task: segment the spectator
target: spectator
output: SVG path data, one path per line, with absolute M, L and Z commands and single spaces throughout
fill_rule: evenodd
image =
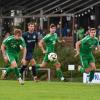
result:
M 66 23 L 62 30 L 62 37 L 67 37 L 67 26 Z
M 4 39 L 8 37 L 9 35 L 10 37 L 10 33 L 8 32 L 6 32 L 4 36 Z
M 85 36 L 88 35 L 89 35 L 91 27 L 89 26 L 88 25 L 88 30 L 86 31 Z
M 96 36 L 98 37 L 99 41 L 100 41 L 100 25 L 97 26 Z
M 58 38 L 61 34 L 61 29 L 59 24 L 58 23 L 56 32 L 58 36 Z
M 85 31 L 83 27 L 80 27 L 77 32 L 78 40 L 81 40 L 84 36 L 84 31 Z
M 78 40 L 77 33 L 78 29 L 78 25 L 76 23 L 74 27 L 74 31 L 73 38 L 74 46 L 75 48 L 75 44 Z
M 39 25 L 35 25 L 35 31 L 37 32 L 39 40 L 42 39 L 43 35 L 44 37 L 44 32 L 43 31 Z

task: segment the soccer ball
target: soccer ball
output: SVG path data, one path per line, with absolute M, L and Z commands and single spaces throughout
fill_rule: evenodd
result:
M 52 62 L 52 61 L 56 61 L 57 59 L 57 54 L 52 52 L 53 53 L 49 53 L 48 55 L 48 59 Z

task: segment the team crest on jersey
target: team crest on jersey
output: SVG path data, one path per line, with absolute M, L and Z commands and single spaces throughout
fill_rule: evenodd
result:
M 17 46 L 13 44 L 12 43 L 11 47 L 14 48 Z
M 33 38 L 34 39 L 37 37 L 34 35 Z

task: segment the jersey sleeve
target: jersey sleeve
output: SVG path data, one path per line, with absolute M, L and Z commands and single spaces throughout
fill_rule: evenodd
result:
M 87 42 L 89 39 L 90 38 L 86 36 L 86 37 L 81 40 L 81 44 L 82 42 L 83 44 Z
M 10 40 L 9 36 L 8 38 L 4 39 L 2 43 L 5 45 L 8 45 L 10 41 Z
M 43 41 L 46 42 L 48 40 L 49 36 L 50 35 L 46 35 L 45 37 L 44 35 Z

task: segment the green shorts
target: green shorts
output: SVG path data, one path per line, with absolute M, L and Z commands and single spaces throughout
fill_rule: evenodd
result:
M 93 55 L 91 54 L 80 54 L 80 57 L 81 63 L 84 68 L 88 68 L 90 65 L 90 63 L 93 63 L 91 62 L 95 63 L 95 59 Z
M 8 58 L 10 64 L 14 61 L 16 61 L 18 64 L 18 58 L 19 60 L 18 54 L 8 53 L 6 51 L 6 54 Z
M 60 62 L 57 60 L 53 62 L 50 62 L 49 58 L 48 60 L 48 53 L 46 54 L 45 55 L 43 59 L 43 62 L 53 63 L 54 64 L 58 64 Z

